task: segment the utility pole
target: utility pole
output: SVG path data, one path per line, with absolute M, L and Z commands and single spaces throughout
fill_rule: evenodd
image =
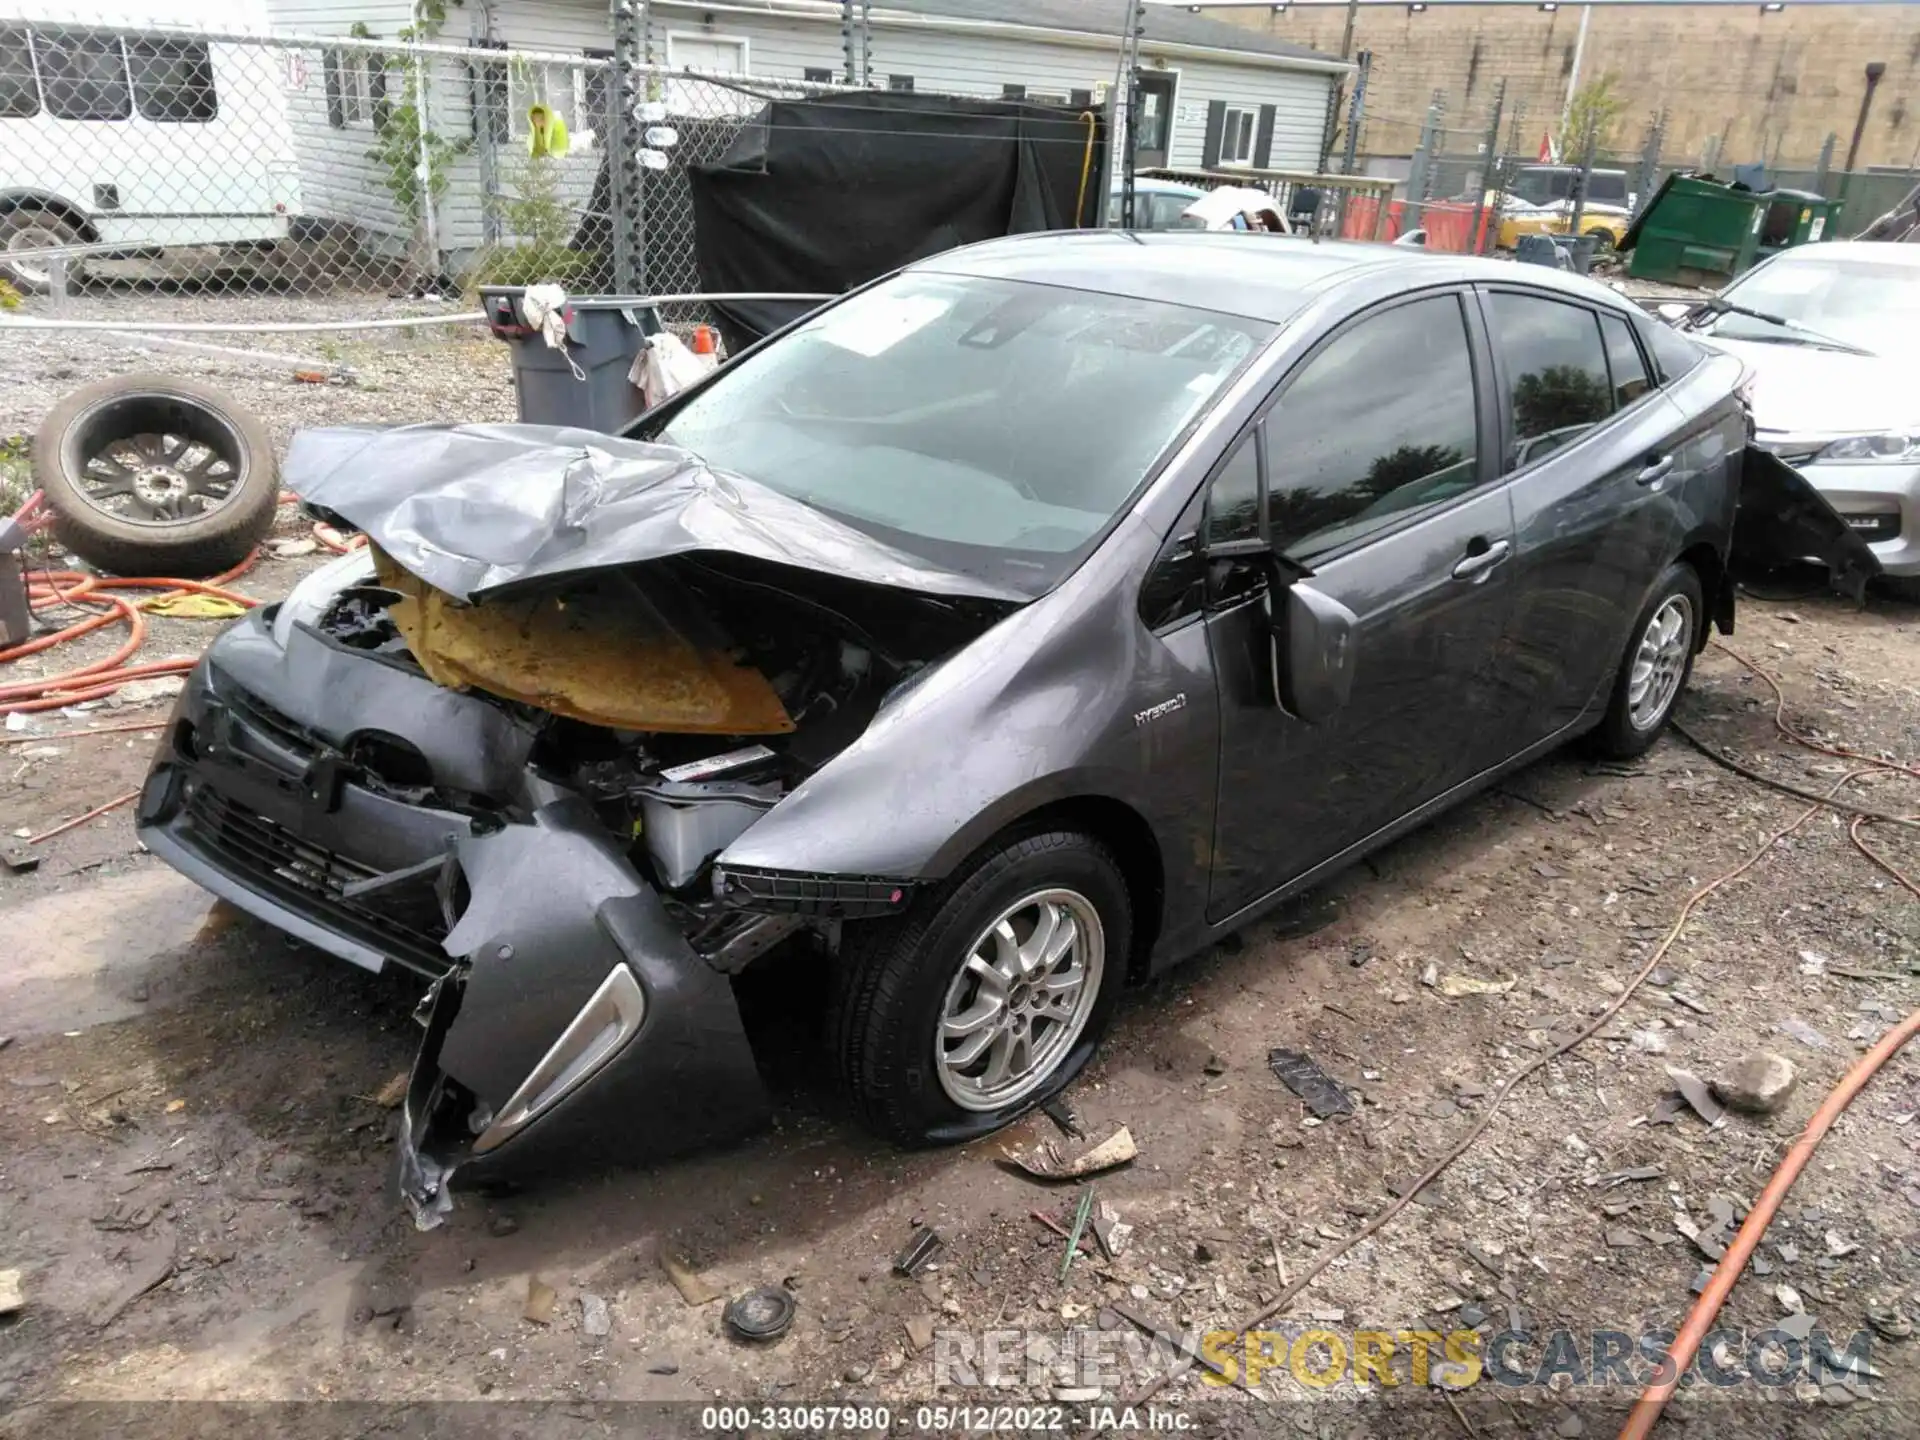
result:
M 1344 74 L 1330 89 L 1329 102 L 1330 123 L 1326 127 L 1321 159 L 1321 168 L 1324 172 L 1330 168 L 1333 124 L 1338 118 L 1343 107 L 1345 78 Z M 1340 51 L 1342 61 L 1351 59 L 1360 0 L 1347 0 L 1346 12 Z M 1347 149 L 1351 150 L 1351 136 Z
M 1874 61 L 1865 66 L 1865 88 L 1843 169 L 1849 174 L 1854 170 L 1863 135 L 1869 116 L 1877 87 L 1885 73 L 1887 67 L 1884 62 Z
M 645 0 L 612 0 L 611 10 L 614 50 L 609 90 L 608 153 L 610 223 L 614 292 L 629 295 L 645 293 L 645 228 L 643 183 L 637 154 L 640 129 L 634 113 L 643 96 L 641 87 L 648 20 Z
M 1582 6 L 1581 14 L 1559 128 L 1564 135 L 1580 79 L 1592 8 L 1589 4 Z
M 1124 228 L 1132 229 L 1136 222 L 1135 174 L 1137 151 L 1137 117 L 1140 97 L 1139 82 L 1139 48 L 1145 25 L 1145 0 L 1128 0 L 1128 16 L 1124 35 L 1121 61 L 1125 90 L 1125 122 L 1122 154 L 1121 223 Z

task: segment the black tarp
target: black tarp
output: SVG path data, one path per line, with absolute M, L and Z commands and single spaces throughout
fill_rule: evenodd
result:
M 716 163 L 689 167 L 699 276 L 703 291 L 841 293 L 911 261 L 966 243 L 1012 234 L 1096 224 L 1102 204 L 1104 128 L 1095 114 L 1090 152 L 1088 110 L 1018 101 L 973 100 L 898 92 L 873 92 L 770 102 Z M 767 303 L 715 306 L 734 352 L 806 308 Z

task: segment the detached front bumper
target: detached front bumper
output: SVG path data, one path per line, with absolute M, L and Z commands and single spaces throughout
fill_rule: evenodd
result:
M 138 833 L 151 851 L 230 903 L 330 953 L 376 971 L 394 962 L 433 981 L 420 1013 L 427 1031 L 409 1086 L 399 1156 L 400 1186 L 423 1226 L 438 1223 L 453 1170 L 514 1179 L 586 1164 L 646 1161 L 734 1137 L 765 1121 L 767 1103 L 727 979 L 699 957 L 589 804 L 528 771 L 532 733 L 500 709 L 296 626 L 281 648 L 263 615 L 227 630 L 191 675 L 157 752 L 137 810 Z M 498 807 L 428 803 L 422 795 L 475 795 Z M 409 785 L 379 771 L 405 770 Z

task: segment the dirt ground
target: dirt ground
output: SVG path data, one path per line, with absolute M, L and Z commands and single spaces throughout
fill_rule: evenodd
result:
M 420 1234 L 386 1191 L 394 1118 L 388 1085 L 412 1057 L 417 984 L 344 966 L 224 907 L 141 851 L 124 810 L 38 846 L 40 868 L 0 882 L 0 1272 L 18 1269 L 23 1302 L 0 1326 L 0 1433 L 61 1434 L 69 1401 L 557 1402 L 560 1433 L 605 1402 L 880 1405 L 924 1428 L 986 1428 L 920 1405 L 1061 1402 L 1074 1429 L 1160 1372 L 1166 1355 L 1084 1390 L 1045 1363 L 1066 1332 L 1133 1333 L 1123 1310 L 1174 1331 L 1231 1329 L 1361 1225 L 1473 1125 L 1504 1078 L 1575 1031 L 1636 973 L 1696 887 L 1739 864 L 1807 807 L 1719 767 L 1671 736 L 1636 765 L 1596 766 L 1571 753 L 1538 764 L 1315 894 L 1129 997 L 1100 1057 L 1069 1095 L 1090 1140 L 1127 1125 L 1140 1156 L 1091 1183 L 1135 1233 L 1119 1257 L 1084 1256 L 1060 1279 L 1066 1244 L 1031 1212 L 1071 1225 L 1077 1189 L 1042 1185 L 1002 1164 L 1003 1151 L 1070 1141 L 1043 1115 L 968 1148 L 901 1154 L 853 1126 L 816 1041 L 824 978 L 798 959 L 746 977 L 739 990 L 777 1105 L 772 1129 L 721 1153 L 498 1195 L 464 1193 L 445 1227 Z M 1514 1091 L 1479 1142 L 1413 1205 L 1338 1260 L 1271 1327 L 1327 1331 L 1347 1350 L 1357 1329 L 1507 1336 L 1510 1372 L 1545 1380 L 1562 1330 L 1590 1357 L 1595 1330 L 1636 1336 L 1678 1325 L 1719 1228 L 1743 1213 L 1813 1109 L 1861 1050 L 1920 1003 L 1920 907 L 1823 811 L 1702 905 L 1656 973 L 1600 1035 Z M 1691 1385 L 1662 1424 L 1699 1435 L 1902 1432 L 1920 1405 L 1913 1347 L 1866 1330 L 1869 1305 L 1920 1315 L 1920 1065 L 1897 1057 L 1865 1091 L 1814 1158 L 1722 1316 L 1731 1330 L 1764 1333 L 1802 1308 L 1839 1346 L 1863 1332 L 1871 1377 L 1760 1384 L 1744 1341 L 1722 1345 L 1726 1385 Z M 1324 1339 L 1247 1390 L 1217 1387 L 1191 1369 L 1154 1399 L 1205 1433 L 1597 1435 L 1616 1429 L 1635 1389 L 1563 1371 L 1550 1385 L 1417 1383 L 1403 1343 L 1385 1383 L 1313 1385 L 1333 1351 Z M 1735 646 L 1781 680 L 1793 724 L 1864 752 L 1920 761 L 1920 609 L 1876 596 L 1865 610 L 1811 593 L 1743 602 Z M 0 840 L 37 832 L 139 783 L 150 736 L 42 737 L 164 714 L 158 697 L 0 734 Z M 1680 712 L 1690 730 L 1790 784 L 1825 789 L 1850 767 L 1781 740 L 1765 684 L 1711 649 Z M 1761 1048 L 1791 1059 L 1802 1078 L 1781 1115 L 1703 1120 L 1662 1110 L 1673 1066 L 1705 1077 Z M 661 1269 L 670 1253 L 722 1297 L 783 1282 L 798 1300 L 791 1332 L 759 1346 L 729 1336 L 717 1301 L 692 1305 Z M 1354 1114 L 1319 1123 L 1267 1066 L 1272 1048 L 1306 1052 L 1359 1099 Z M 277 433 L 352 411 L 345 389 L 254 380 Z M 946 1363 L 1000 1329 L 1022 1332 L 1011 1384 L 975 1385 Z M 1907 875 L 1920 875 L 1920 838 L 1884 822 L 1864 835 Z M 1881 775 L 1852 787 L 1864 804 L 1919 811 L 1909 778 Z M 918 1222 L 943 1242 L 918 1279 L 890 1271 Z M 310 555 L 263 565 L 240 588 L 266 598 L 317 560 Z M 165 624 L 148 654 L 197 649 L 208 626 Z M 29 426 L 33 402 L 1 384 L 0 432 Z M 1513 982 L 1508 990 L 1449 998 L 1450 977 Z M 503 368 L 460 413 L 509 399 Z

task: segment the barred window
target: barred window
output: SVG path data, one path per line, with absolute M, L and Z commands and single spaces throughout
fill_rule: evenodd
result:
M 129 119 L 132 111 L 125 56 L 119 37 L 83 31 L 35 29 L 33 36 L 34 49 L 47 111 L 56 119 L 79 121 L 109 121 Z
M 162 38 L 134 38 L 126 42 L 135 101 L 141 116 L 150 121 L 206 123 L 217 116 L 216 85 L 208 49 L 205 42 Z

